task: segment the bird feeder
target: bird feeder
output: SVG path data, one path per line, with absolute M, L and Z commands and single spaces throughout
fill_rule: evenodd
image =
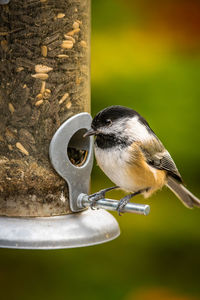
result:
M 0 13 L 1 17 L 0 32 L 0 247 L 35 249 L 49 249 L 78 247 L 96 244 L 111 240 L 119 235 L 119 227 L 113 216 L 103 209 L 95 210 L 87 209 L 90 205 L 88 194 L 89 190 L 90 175 L 93 161 L 92 138 L 83 139 L 83 135 L 91 126 L 90 105 L 90 75 L 89 71 L 90 39 L 90 0 L 0 0 Z M 116 208 L 116 201 L 104 199 L 96 205 L 100 208 Z M 135 211 L 139 213 L 148 214 L 148 207 L 136 206 Z M 132 210 L 131 206 L 127 206 L 126 210 Z
M 77 122 L 75 127 L 66 128 L 68 139 L 63 142 L 65 147 L 60 149 L 66 153 L 67 162 L 62 160 L 63 168 L 69 163 L 71 167 L 68 177 L 72 178 L 70 187 L 62 177 L 52 167 L 49 157 L 49 146 L 53 136 L 57 130 L 67 120 L 78 113 L 90 111 L 90 81 L 89 66 L 90 44 L 90 0 L 0 0 L 0 13 L 1 17 L 0 32 L 0 195 L 0 246 L 15 248 L 57 248 L 83 246 L 103 242 L 116 237 L 119 233 L 118 224 L 110 214 L 102 210 L 96 211 L 80 209 L 75 210 L 70 205 L 69 199 L 71 194 L 75 195 L 80 190 L 85 193 L 89 191 L 89 181 L 92 164 L 92 141 L 88 139 L 81 145 L 83 141 L 82 134 L 90 126 L 91 118 L 88 114 Z M 84 211 L 77 213 L 72 213 L 76 211 Z
M 1 113 L 0 124 L 0 193 L 0 214 L 9 216 L 40 217 L 67 214 L 71 212 L 68 203 L 68 189 L 63 179 L 59 177 L 50 164 L 48 155 L 49 145 L 53 135 L 64 121 L 75 114 L 90 110 L 89 63 L 89 49 L 90 7 L 89 0 L 64 0 L 60 1 L 50 0 L 12 0 L 6 5 L 0 5 L 1 24 L 0 45 L 0 109 Z M 59 198 L 66 198 L 65 202 Z

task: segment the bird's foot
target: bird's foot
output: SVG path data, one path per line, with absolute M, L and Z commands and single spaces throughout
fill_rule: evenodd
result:
M 121 199 L 120 200 L 116 210 L 117 210 L 117 211 L 119 215 L 120 216 L 121 216 L 121 212 L 122 214 L 124 208 L 130 200 L 132 197 L 131 198 L 132 194 L 131 194 L 129 195 L 128 195 L 124 197 Z
M 95 207 L 96 202 L 101 199 L 105 198 L 105 196 L 106 192 L 107 192 L 114 189 L 119 188 L 119 186 L 115 186 L 113 187 L 108 188 L 104 189 L 103 189 L 93 194 L 89 195 L 89 199 L 91 202 L 91 206 L 90 204 L 91 209 L 94 209 Z
M 116 210 L 117 210 L 117 211 L 119 215 L 120 216 L 121 216 L 121 212 L 122 214 L 124 208 L 130 200 L 132 198 L 137 195 L 149 190 L 149 188 L 145 188 L 147 189 L 140 190 L 134 193 L 126 195 L 126 196 L 121 199 L 120 200 Z

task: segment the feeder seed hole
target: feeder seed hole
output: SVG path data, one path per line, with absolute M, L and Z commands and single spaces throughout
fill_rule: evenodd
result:
M 67 152 L 70 162 L 77 167 L 80 167 L 84 165 L 87 159 L 88 155 L 89 146 L 90 142 L 89 137 L 83 138 L 83 136 L 87 130 L 85 129 L 80 129 L 72 136 L 70 140 L 67 148 Z

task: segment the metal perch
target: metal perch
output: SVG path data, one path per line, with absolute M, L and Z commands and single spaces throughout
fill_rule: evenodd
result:
M 125 205 L 121 212 L 124 213 L 133 213 L 143 215 L 148 215 L 150 211 L 150 206 L 145 204 L 131 203 L 129 203 Z M 96 201 L 93 206 L 96 208 L 100 208 L 113 211 L 116 211 L 118 207 L 119 201 L 117 200 L 116 200 L 104 198 L 101 199 Z M 91 201 L 89 198 L 90 197 L 86 194 L 81 193 L 78 197 L 77 202 L 77 203 L 80 208 L 84 207 L 86 208 L 90 207 L 92 202 Z

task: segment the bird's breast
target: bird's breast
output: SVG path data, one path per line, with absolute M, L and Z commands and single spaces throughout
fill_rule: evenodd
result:
M 137 190 L 137 186 L 135 186 L 133 178 L 129 173 L 127 168 L 128 166 L 128 162 L 130 159 L 128 151 L 123 150 L 119 149 L 109 149 L 111 150 L 104 149 L 106 150 L 96 147 L 95 148 L 95 154 L 97 162 L 99 166 L 112 182 L 119 186 L 123 189 L 127 191 L 132 191 Z
M 96 146 L 95 147 L 95 154 L 98 165 L 109 178 L 112 182 L 119 186 L 126 191 L 132 192 L 151 187 L 153 191 L 159 188 L 164 184 L 165 178 L 165 172 L 155 169 L 148 165 L 145 160 L 141 151 L 137 151 L 137 147 L 133 152 L 132 146 L 122 150 L 118 148 L 107 150 L 109 149 L 102 149 Z

